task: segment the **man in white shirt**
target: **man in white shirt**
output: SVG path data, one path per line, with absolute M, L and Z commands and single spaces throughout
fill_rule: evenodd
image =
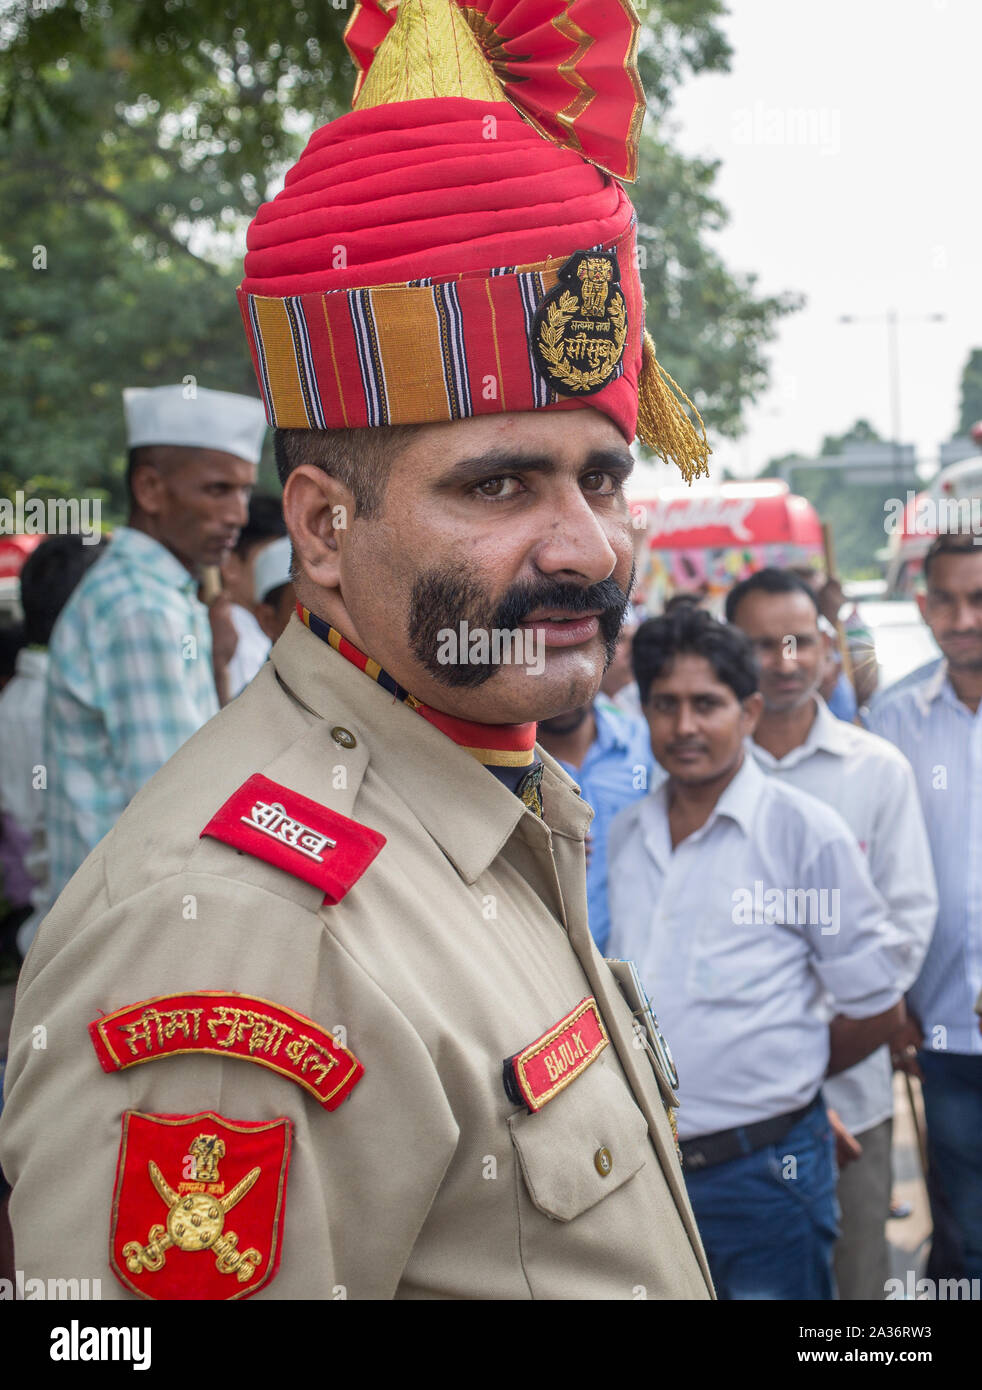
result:
M 235 698 L 264 665 L 272 644 L 256 616 L 257 601 L 255 593 L 255 567 L 258 556 L 277 539 L 287 536 L 281 501 L 278 497 L 255 493 L 250 497 L 248 521 L 240 533 L 236 544 L 228 553 L 221 565 L 223 586 L 232 601 L 230 614 L 238 639 L 234 655 L 227 668 L 228 698 Z
M 898 693 L 888 691 L 870 707 L 869 727 L 900 748 L 912 765 L 930 841 L 939 894 L 938 922 L 919 976 L 910 989 L 911 1044 L 920 1043 L 931 1173 L 929 1183 L 935 1227 L 935 1245 L 927 1273 L 934 1278 L 982 1278 L 982 1040 L 974 1007 L 982 985 L 982 548 L 977 535 L 942 534 L 932 545 L 924 561 L 925 594 L 918 598 L 922 613 L 945 658 L 928 666 Z M 938 1241 L 938 1226 L 952 1234 L 950 1253 Z
M 44 802 L 47 785 L 43 754 L 43 718 L 49 642 L 56 618 L 90 565 L 99 557 L 106 543 L 104 538 L 65 534 L 46 537 L 28 558 L 20 575 L 20 595 L 24 618 L 25 644 L 18 654 L 15 676 L 0 693 L 0 810 L 16 827 L 24 844 L 23 867 L 29 886 L 31 914 L 19 923 L 16 940 L 21 957 L 26 955 L 48 900 L 48 852 L 44 822 Z
M 810 588 L 791 572 L 764 568 L 733 588 L 726 599 L 726 617 L 748 636 L 757 655 L 764 709 L 748 747 L 764 771 L 834 807 L 848 824 L 866 858 L 874 884 L 887 905 L 890 920 L 910 945 L 907 976 L 897 981 L 905 989 L 913 982 L 925 955 L 937 915 L 937 898 L 929 844 L 910 763 L 892 745 L 856 726 L 836 719 L 818 693 L 828 639 L 820 629 L 818 604 Z M 828 1080 L 822 1092 L 846 1130 L 839 1143 L 841 1231 L 834 1262 L 840 1299 L 883 1300 L 890 1271 L 885 1226 L 890 1204 L 893 1099 L 890 1048 L 886 1044 L 853 1067 Z M 860 1152 L 846 1167 L 842 1160 L 850 1153 L 849 1135 L 856 1139 Z
M 910 952 L 888 920 L 852 831 L 829 806 L 763 773 L 743 747 L 763 708 L 753 650 L 743 634 L 688 604 L 639 628 L 633 658 L 655 757 L 669 775 L 659 788 L 616 818 L 611 834 L 611 956 L 633 957 L 675 1052 L 680 1080 L 678 1126 L 689 1193 L 720 1298 L 828 1299 L 834 1296 L 833 1256 L 837 1216 L 834 1146 L 820 1090 L 824 1077 L 854 1064 L 888 1039 L 905 1020 L 900 979 Z M 838 1012 L 829 1025 L 826 1001 L 831 996 Z

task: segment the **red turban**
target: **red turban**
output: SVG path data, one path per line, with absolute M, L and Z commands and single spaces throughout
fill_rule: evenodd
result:
M 629 443 L 635 437 L 644 343 L 644 303 L 635 247 L 636 216 L 620 182 L 572 148 L 562 148 L 538 132 L 566 121 L 574 144 L 632 168 L 639 114 L 633 58 L 636 23 L 620 32 L 620 65 L 610 62 L 612 11 L 626 13 L 618 1 L 491 0 L 478 36 L 488 76 L 480 95 L 432 95 L 366 105 L 316 131 L 278 196 L 259 210 L 250 228 L 240 303 L 269 420 L 276 427 L 321 429 L 437 422 L 490 413 L 593 406 L 609 416 Z M 573 57 L 597 44 L 609 56 L 582 64 L 594 101 L 555 115 L 555 62 L 523 67 L 522 39 L 501 36 L 532 21 L 566 39 Z M 371 67 L 359 100 L 387 80 L 382 55 L 401 39 L 393 14 L 371 0 L 356 11 L 347 36 L 354 52 Z M 424 31 L 432 49 L 449 28 L 459 49 L 464 13 L 452 0 L 402 0 L 399 19 Z M 433 57 L 433 91 L 469 91 L 465 74 L 446 72 L 445 54 Z M 598 131 L 582 123 L 585 109 Z

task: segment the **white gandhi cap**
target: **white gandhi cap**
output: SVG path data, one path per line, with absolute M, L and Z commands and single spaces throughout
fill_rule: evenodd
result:
M 254 596 L 257 603 L 264 602 L 268 594 L 277 588 L 293 581 L 290 570 L 292 553 L 292 544 L 289 536 L 279 537 L 265 545 L 257 553 L 253 564 L 254 582 Z
M 167 445 L 210 449 L 232 454 L 254 464 L 259 462 L 267 424 L 263 407 L 258 399 L 237 394 L 181 385 L 150 388 L 125 388 L 123 398 L 129 448 L 151 445 Z

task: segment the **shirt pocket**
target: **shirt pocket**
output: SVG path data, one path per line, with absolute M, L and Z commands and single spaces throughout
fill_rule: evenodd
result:
M 527 1192 L 535 1209 L 558 1222 L 570 1222 L 628 1183 L 645 1164 L 649 1148 L 647 1122 L 615 1069 L 599 1059 L 541 1110 L 533 1114 L 519 1113 L 508 1118 L 511 1137 Z

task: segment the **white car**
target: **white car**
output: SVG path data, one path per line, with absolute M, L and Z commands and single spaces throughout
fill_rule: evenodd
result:
M 940 657 L 941 653 L 915 602 L 906 600 L 878 601 L 860 601 L 857 606 L 860 618 L 873 634 L 880 674 L 878 690 L 882 691 L 914 670 Z

